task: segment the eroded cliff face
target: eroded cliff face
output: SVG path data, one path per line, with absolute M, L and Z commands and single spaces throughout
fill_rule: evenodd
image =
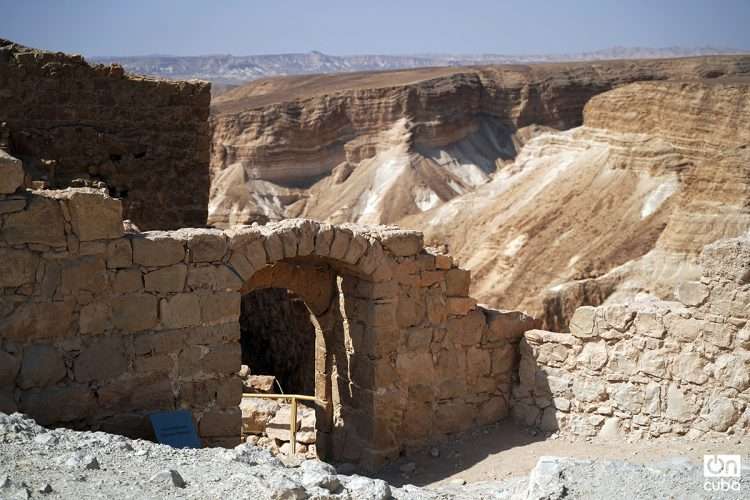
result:
M 513 163 L 500 170 L 490 183 L 439 208 L 401 221 L 406 225 L 425 229 L 429 241 L 444 242 L 473 270 L 476 296 L 488 303 L 522 307 L 545 318 L 547 329 L 564 330 L 578 305 L 657 298 L 672 299 L 674 284 L 699 277 L 695 259 L 703 246 L 718 239 L 745 234 L 750 228 L 750 149 L 750 82 L 739 78 L 717 81 L 634 83 L 594 97 L 584 108 L 584 125 L 567 131 L 548 131 L 529 140 Z
M 675 282 L 696 277 L 695 257 L 704 244 L 747 231 L 748 141 L 748 87 L 742 76 L 750 73 L 750 56 L 669 60 L 432 70 L 260 81 L 217 98 L 213 109 L 212 192 L 209 221 L 221 225 L 302 215 L 335 222 L 394 223 L 425 232 L 431 245 L 444 245 L 474 272 L 473 292 L 483 301 L 496 307 L 522 308 L 545 319 L 547 329 L 566 329 L 570 315 L 580 305 L 650 297 L 669 298 Z
M 79 56 L 35 50 L 0 38 L 0 148 L 23 160 L 27 174 L 53 188 L 88 185 L 106 186 L 112 195 L 122 199 L 125 217 L 132 220 L 142 229 L 173 229 L 185 226 L 200 226 L 206 224 L 209 187 L 209 122 L 210 85 L 205 82 L 175 82 L 128 75 L 118 66 L 89 65 Z
M 341 222 L 388 223 L 435 208 L 488 182 L 498 169 L 513 160 L 522 145 L 540 126 L 564 130 L 581 124 L 583 107 L 591 97 L 625 83 L 647 80 L 713 78 L 750 72 L 750 57 L 733 56 L 664 60 L 462 68 L 437 68 L 395 72 L 293 77 L 257 81 L 215 98 L 212 117 L 213 139 L 211 158 L 212 182 L 209 222 L 220 225 L 304 216 Z M 536 126 L 519 135 L 519 130 L 532 125 Z

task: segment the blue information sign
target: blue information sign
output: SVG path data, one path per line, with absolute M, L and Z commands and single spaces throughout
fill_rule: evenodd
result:
M 154 430 L 157 441 L 162 444 L 166 444 L 175 448 L 200 448 L 201 444 L 194 425 L 191 413 L 186 410 L 177 410 L 154 413 L 150 415 L 150 420 Z

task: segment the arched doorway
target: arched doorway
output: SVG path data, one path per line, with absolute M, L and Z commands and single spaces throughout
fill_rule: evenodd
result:
M 315 452 L 319 457 L 330 456 L 330 438 L 334 417 L 331 383 L 331 368 L 328 347 L 342 327 L 336 272 L 329 264 L 316 259 L 291 259 L 270 264 L 257 271 L 242 289 L 240 324 L 243 363 L 247 360 L 250 372 L 275 376 L 275 386 L 269 391 L 315 396 L 314 410 L 315 416 Z M 271 430 L 279 426 L 288 429 L 288 419 L 277 415 L 269 423 Z M 282 433 L 266 433 L 271 437 L 289 436 L 286 430 Z M 285 415 L 288 411 L 283 402 L 279 411 Z M 268 410 L 273 411 L 272 405 L 266 404 Z M 304 406 L 299 420 L 304 417 Z M 309 441 L 300 444 L 310 445 Z
M 248 367 L 251 375 L 274 377 L 273 392 L 299 394 L 314 394 L 315 346 L 316 327 L 314 317 L 302 298 L 290 290 L 278 288 L 265 288 L 255 290 L 242 296 L 240 318 L 242 364 Z
M 317 321 L 301 297 L 289 290 L 280 288 L 259 288 L 243 295 L 241 299 L 240 321 L 240 339 L 242 362 L 241 377 L 243 385 L 243 397 L 241 403 L 243 437 L 250 443 L 266 448 L 275 453 L 293 454 L 310 458 L 317 457 L 317 430 L 315 402 L 303 400 L 278 399 L 271 396 L 285 394 L 315 396 L 315 363 L 316 337 L 321 334 Z M 293 412 L 296 425 L 296 433 L 289 432 Z

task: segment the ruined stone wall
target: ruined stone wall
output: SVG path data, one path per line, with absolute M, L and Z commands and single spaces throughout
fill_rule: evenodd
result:
M 700 436 L 705 433 L 747 434 L 750 430 L 750 323 L 750 240 L 721 240 L 705 248 L 701 260 L 705 272 L 700 282 L 684 282 L 675 290 L 680 302 L 651 302 L 578 308 L 570 321 L 570 333 L 555 333 L 537 330 L 527 332 L 521 344 L 520 384 L 514 388 L 513 414 L 520 420 L 548 431 L 561 430 L 575 435 L 614 437 L 626 435 L 637 438 L 676 435 Z
M 210 84 L 203 82 L 176 82 L 126 75 L 120 66 L 88 65 L 81 57 L 30 49 L 0 38 L 0 123 L 4 123 L 0 136 L 9 135 L 9 153 L 23 160 L 35 179 L 45 179 L 51 187 L 67 187 L 75 179 L 104 182 L 112 194 L 123 200 L 125 218 L 131 219 L 142 229 L 174 229 L 185 226 L 200 226 L 206 224 L 209 186 L 209 141 L 208 117 L 210 100 Z
M 508 414 L 514 343 L 534 322 L 523 314 L 484 310 L 468 297 L 469 273 L 456 267 L 449 257 L 427 253 L 420 233 L 388 227 L 333 226 L 306 220 L 292 220 L 265 226 L 244 226 L 225 231 L 201 229 L 123 234 L 120 202 L 90 188 L 55 191 L 19 191 L 0 200 L 7 210 L 0 218 L 0 411 L 24 411 L 46 425 L 98 428 L 138 436 L 148 435 L 147 413 L 184 407 L 192 411 L 202 438 L 208 444 L 231 444 L 239 441 L 241 384 L 235 374 L 241 365 L 239 316 L 241 295 L 260 288 L 287 288 L 303 298 L 316 318 L 315 361 L 317 444 L 323 456 L 375 465 L 396 457 L 406 446 L 419 446 L 481 423 L 494 421 Z

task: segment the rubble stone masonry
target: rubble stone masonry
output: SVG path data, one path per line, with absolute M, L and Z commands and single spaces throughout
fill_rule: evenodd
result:
M 74 183 L 104 182 L 112 195 L 122 198 L 125 218 L 130 219 L 142 229 L 174 229 L 185 226 L 200 226 L 206 224 L 209 187 L 209 157 L 210 141 L 208 119 L 210 99 L 210 84 L 203 82 L 177 82 L 127 75 L 120 66 L 88 65 L 82 57 L 30 49 L 0 38 L 0 148 L 24 161 L 27 171 L 34 179 L 44 180 L 52 187 L 66 187 Z
M 146 416 L 154 410 L 191 409 L 203 441 L 217 446 L 239 442 L 241 383 L 236 374 L 241 364 L 239 315 L 241 295 L 260 288 L 287 288 L 303 298 L 316 318 L 315 391 L 317 398 L 318 448 L 324 457 L 376 466 L 411 446 L 422 446 L 450 434 L 507 416 L 518 338 L 536 322 L 521 313 L 482 309 L 468 295 L 470 273 L 457 267 L 449 256 L 426 252 L 420 233 L 389 227 L 336 226 L 300 219 L 262 226 L 240 226 L 230 230 L 200 229 L 123 233 L 121 202 L 94 188 L 30 191 L 5 185 L 0 200 L 0 412 L 23 411 L 42 424 L 92 428 L 139 436 L 150 433 Z M 21 165 L 9 161 L 0 165 L 10 173 Z
M 750 430 L 750 272 L 750 241 L 746 239 L 721 240 L 704 248 L 701 259 L 704 275 L 700 281 L 683 283 L 676 288 L 677 303 L 660 301 L 578 308 L 570 321 L 570 334 L 533 330 L 526 333 L 521 343 L 520 382 L 513 390 L 513 415 L 527 425 L 583 436 L 646 438 L 664 435 L 685 435 L 695 438 L 707 433 L 747 434 Z

